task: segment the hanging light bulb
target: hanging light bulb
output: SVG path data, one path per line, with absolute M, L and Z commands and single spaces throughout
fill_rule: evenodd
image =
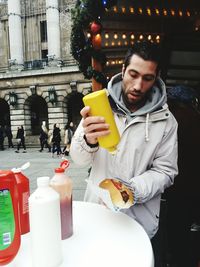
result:
M 118 41 L 117 45 L 118 43 L 118 46 L 121 46 L 121 41 Z
M 165 9 L 163 9 L 163 12 L 164 16 L 167 16 L 167 10 Z
M 179 11 L 179 16 L 182 17 L 183 15 L 183 13 L 180 9 Z
M 186 14 L 189 18 L 191 16 L 190 11 L 186 11 Z
M 118 34 L 116 33 L 114 33 L 114 39 L 118 39 Z
M 143 38 L 144 38 L 142 34 L 139 36 L 140 41 L 141 40 L 143 40 Z
M 108 39 L 109 37 L 109 35 L 106 31 L 105 35 L 105 39 Z
M 171 15 L 174 16 L 175 16 L 175 12 L 172 8 L 171 10 Z
M 134 8 L 132 7 L 130 7 L 130 13 L 134 14 L 132 13 L 134 13 Z
M 126 12 L 126 8 L 124 7 L 120 8 L 122 9 L 122 13 L 125 13 Z
M 131 40 L 134 40 L 135 37 L 133 33 L 132 32 L 130 36 Z
M 160 12 L 158 8 L 156 8 L 155 11 L 156 15 L 160 15 Z
M 118 12 L 117 7 L 118 6 L 114 6 L 113 9 L 113 10 L 116 14 Z
M 143 9 L 140 7 L 138 10 L 140 15 L 141 14 L 143 13 Z
M 147 13 L 150 17 L 151 15 L 151 9 L 149 8 L 147 8 Z
M 127 37 L 125 33 L 122 34 L 122 39 L 126 39 Z
M 111 46 L 115 46 L 115 42 L 113 40 L 111 43 Z
M 149 41 L 150 39 L 151 41 L 152 37 L 149 33 L 148 38 Z
M 160 41 L 160 36 L 158 34 L 156 37 L 156 42 L 159 43 Z

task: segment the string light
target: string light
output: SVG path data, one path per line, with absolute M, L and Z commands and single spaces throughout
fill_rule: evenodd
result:
M 118 34 L 116 33 L 114 33 L 114 37 L 113 35 L 114 39 L 118 39 Z
M 189 18 L 191 15 L 189 11 L 186 11 L 186 14 Z
M 151 15 L 151 9 L 149 8 L 147 8 L 147 13 L 150 17 Z
M 105 33 L 105 38 L 108 39 L 109 38 L 109 34 L 107 33 Z
M 127 37 L 125 33 L 122 34 L 122 39 L 126 39 Z
M 134 13 L 134 8 L 132 7 L 130 7 L 130 13 L 134 14 L 132 13 Z
M 139 14 L 142 14 L 143 12 L 142 8 L 140 6 L 139 10 Z
M 147 40 L 151 40 L 152 38 L 153 37 L 149 34 L 147 38 L 149 39 Z
M 171 10 L 171 15 L 174 16 L 175 16 L 175 12 L 172 8 Z
M 133 40 L 135 37 L 133 33 L 130 35 L 131 40 Z
M 167 16 L 167 10 L 165 9 L 163 9 L 163 12 L 164 16 Z
M 118 6 L 114 6 L 113 9 L 113 10 L 116 14 L 118 12 L 117 7 Z
M 122 9 L 122 13 L 125 13 L 126 12 L 126 8 L 124 7 L 120 8 Z
M 140 41 L 141 40 L 143 40 L 143 38 L 144 38 L 142 34 L 139 36 Z
M 183 13 L 180 9 L 179 12 L 179 16 L 181 16 L 182 18 L 183 14 Z
M 160 15 L 160 12 L 158 8 L 156 8 L 155 11 L 156 15 Z
M 87 32 L 87 38 L 91 38 L 91 33 L 89 32 Z

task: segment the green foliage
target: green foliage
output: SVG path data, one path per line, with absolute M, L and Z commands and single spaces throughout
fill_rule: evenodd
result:
M 72 21 L 71 44 L 71 52 L 73 56 L 78 63 L 79 69 L 83 74 L 85 78 L 89 79 L 94 78 L 97 82 L 102 83 L 103 86 L 106 86 L 107 81 L 105 77 L 102 72 L 97 71 L 92 68 L 91 63 L 91 58 L 94 58 L 104 66 L 106 62 L 106 58 L 104 53 L 100 50 L 95 50 L 92 45 L 91 40 L 88 38 L 86 33 L 90 30 L 90 23 L 94 21 L 100 22 L 101 15 L 105 12 L 105 9 L 113 6 L 118 1 L 114 0 L 77 0 L 75 8 L 72 11 Z

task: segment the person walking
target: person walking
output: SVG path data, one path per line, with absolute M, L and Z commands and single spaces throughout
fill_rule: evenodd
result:
M 19 127 L 18 128 L 16 137 L 17 141 L 17 150 L 14 152 L 19 153 L 20 147 L 22 146 L 24 150 L 23 149 L 23 153 L 26 153 L 25 138 L 25 132 L 23 127 L 22 125 Z
M 108 85 L 108 90 L 109 98 L 116 124 L 120 133 L 121 138 L 117 148 L 117 153 L 114 155 L 99 146 L 98 141 L 98 137 L 109 135 L 109 126 L 103 117 L 95 116 L 90 116 L 90 107 L 86 106 L 81 111 L 82 119 L 75 133 L 71 143 L 70 152 L 70 156 L 75 163 L 82 166 L 90 164 L 91 168 L 89 179 L 91 182 L 98 186 L 101 181 L 108 177 L 118 179 L 132 190 L 134 198 L 134 203 L 130 208 L 120 210 L 139 222 L 143 227 L 151 240 L 155 258 L 155 266 L 162 266 L 159 235 L 159 220 L 161 196 L 165 189 L 171 186 L 178 172 L 177 163 L 177 123 L 174 117 L 168 108 L 165 84 L 159 76 L 161 59 L 161 49 L 159 45 L 148 41 L 144 42 L 137 42 L 127 53 L 122 68 L 122 72 L 114 76 L 110 81 Z M 85 201 L 94 202 L 102 204 L 102 200 L 100 200 L 88 184 L 84 198 Z
M 44 121 L 43 121 L 41 126 L 40 137 L 39 135 L 41 150 L 40 148 L 39 152 L 42 152 L 45 146 L 46 146 L 47 149 L 48 147 L 48 151 L 51 152 L 51 147 L 48 142 L 48 130 L 46 126 L 46 122 Z
M 61 140 L 61 137 L 59 124 L 54 124 L 53 135 L 52 141 L 53 145 L 52 150 L 52 157 L 54 157 L 54 153 L 57 152 L 57 156 L 58 156 L 62 153 L 60 144 Z
M 13 142 L 12 141 L 13 135 L 11 129 L 11 127 L 7 125 L 5 127 L 5 135 L 7 136 L 8 142 L 8 147 L 10 148 L 14 148 Z
M 64 146 L 62 154 L 66 155 L 67 157 L 69 154 L 71 142 L 74 132 L 73 122 L 70 122 L 68 126 L 67 124 L 65 127 L 64 142 L 65 146 Z

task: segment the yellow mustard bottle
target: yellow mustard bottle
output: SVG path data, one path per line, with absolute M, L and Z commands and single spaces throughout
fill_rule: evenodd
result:
M 85 106 L 89 106 L 90 108 L 90 115 L 93 116 L 101 116 L 105 118 L 105 122 L 110 125 L 109 126 L 110 134 L 105 136 L 100 137 L 98 138 L 99 146 L 108 150 L 110 153 L 115 154 L 117 150 L 117 146 L 120 140 L 120 137 L 118 129 L 116 125 L 111 107 L 108 99 L 107 92 L 105 89 L 101 89 L 103 90 L 96 91 L 89 94 L 83 97 L 83 102 Z

